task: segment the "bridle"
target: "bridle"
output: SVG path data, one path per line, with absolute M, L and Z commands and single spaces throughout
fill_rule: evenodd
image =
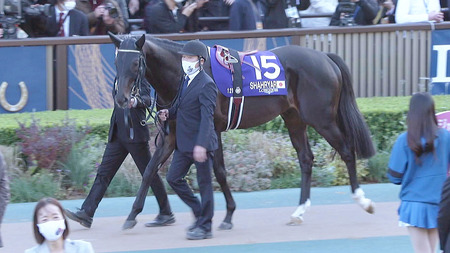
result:
M 151 87 L 145 77 L 146 65 L 145 58 L 143 52 L 139 50 L 127 49 L 116 49 L 116 58 L 118 53 L 135 53 L 139 54 L 139 61 L 137 77 L 136 78 L 131 89 L 130 97 L 134 97 L 138 102 L 142 101 L 140 94 L 141 88 L 143 84 Z M 166 133 L 165 129 L 161 127 L 160 123 L 155 111 L 155 106 L 157 103 L 157 95 L 154 89 L 151 89 L 154 94 L 150 94 L 151 104 L 145 109 L 149 112 L 145 120 L 141 120 L 140 125 L 145 126 L 150 125 L 149 120 L 151 117 L 157 127 L 158 132 L 162 131 Z M 128 135 L 131 140 L 135 139 L 134 138 L 133 122 L 130 115 L 130 110 L 127 106 L 124 110 L 124 118 L 125 128 L 129 131 Z M 114 83 L 114 87 L 117 93 L 117 76 Z

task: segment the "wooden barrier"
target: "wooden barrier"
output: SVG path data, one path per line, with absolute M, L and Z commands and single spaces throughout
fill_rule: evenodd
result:
M 353 76 L 355 93 L 357 97 L 389 96 L 397 96 L 410 95 L 414 92 L 427 90 L 430 62 L 431 30 L 436 29 L 450 29 L 450 22 L 446 22 L 437 24 L 424 22 L 401 25 L 394 24 L 367 26 L 345 27 L 301 28 L 273 30 L 202 32 L 194 33 L 153 35 L 156 37 L 185 41 L 193 39 L 209 40 L 253 38 L 290 37 L 290 43 L 325 52 L 331 52 L 340 55 L 348 65 Z M 53 52 L 54 66 L 51 70 L 47 70 L 54 83 L 54 102 L 53 109 L 67 109 L 67 58 L 67 46 L 82 44 L 102 44 L 111 43 L 109 36 L 87 36 L 83 37 L 25 39 L 17 40 L 0 40 L 0 47 L 37 46 L 47 46 L 49 52 Z

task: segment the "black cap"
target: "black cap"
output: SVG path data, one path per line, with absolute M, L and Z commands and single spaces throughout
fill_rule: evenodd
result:
M 185 44 L 181 51 L 179 51 L 180 54 L 185 55 L 198 56 L 203 58 L 206 60 L 208 55 L 207 48 L 203 43 L 198 40 L 191 40 Z

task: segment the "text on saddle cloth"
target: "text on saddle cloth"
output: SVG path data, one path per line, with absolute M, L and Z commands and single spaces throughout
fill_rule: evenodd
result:
M 286 81 L 284 69 L 276 55 L 269 51 L 251 51 L 253 52 L 239 53 L 239 55 L 242 65 L 243 90 L 242 93 L 243 96 L 254 96 L 277 95 L 287 95 L 287 88 L 285 82 Z M 218 88 L 223 95 L 227 97 L 232 97 L 234 92 L 232 74 L 228 63 L 232 64 L 234 59 L 227 56 L 228 49 L 220 46 L 215 46 L 210 48 L 212 74 Z

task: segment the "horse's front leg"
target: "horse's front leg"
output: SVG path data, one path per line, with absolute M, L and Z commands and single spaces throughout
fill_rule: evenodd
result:
M 236 205 L 231 193 L 229 186 L 226 179 L 227 175 L 224 163 L 223 150 L 222 142 L 221 138 L 221 134 L 219 131 L 217 134 L 219 147 L 214 153 L 214 161 L 213 166 L 216 179 L 220 186 L 225 198 L 226 202 L 226 208 L 227 210 L 226 215 L 222 223 L 220 224 L 219 229 L 224 230 L 228 230 L 232 229 L 233 225 L 231 221 L 232 220 L 232 216 L 236 208 Z
M 159 169 L 173 152 L 175 145 L 175 136 L 171 130 L 171 134 L 165 136 L 163 143 L 160 143 L 150 161 L 149 162 L 143 175 L 142 182 L 137 194 L 136 198 L 133 204 L 132 209 L 124 224 L 122 228 L 124 230 L 133 228 L 137 223 L 136 219 L 135 219 L 138 214 L 142 212 L 145 201 L 150 185 Z

